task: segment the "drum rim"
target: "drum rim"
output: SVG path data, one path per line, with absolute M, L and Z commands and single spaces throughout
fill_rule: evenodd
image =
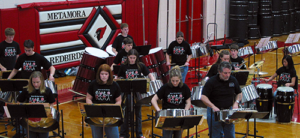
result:
M 157 53 L 158 51 L 162 50 L 162 47 L 155 47 L 157 48 L 153 48 L 149 50 L 149 54 Z M 155 50 L 158 49 L 157 51 Z
M 255 87 L 257 88 L 272 88 L 272 85 L 270 84 L 259 84 Z M 269 87 L 263 87 L 265 86 L 271 86 Z M 260 86 L 261 86 L 262 87 L 260 87 Z
M 108 45 L 105 50 L 106 50 L 106 52 L 114 56 L 116 56 L 114 52 L 112 50 L 112 45 Z M 109 49 L 108 50 L 108 48 L 109 48 Z
M 95 57 L 101 58 L 105 58 L 109 57 L 108 53 L 100 49 L 92 47 L 86 47 L 85 49 L 85 53 L 86 53 Z M 96 54 L 95 52 L 97 51 L 100 52 Z
M 291 87 L 283 86 L 281 86 L 277 88 L 278 93 L 279 91 L 284 92 L 294 92 L 294 89 Z

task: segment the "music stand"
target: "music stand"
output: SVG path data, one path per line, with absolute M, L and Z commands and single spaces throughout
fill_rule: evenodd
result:
M 162 129 L 169 130 L 180 130 L 189 129 L 193 127 L 198 125 L 198 124 L 202 122 L 203 116 L 204 115 L 192 115 L 190 116 L 174 117 L 165 116 L 161 117 L 159 117 L 158 121 L 155 127 Z M 189 131 L 187 131 L 187 137 L 189 137 Z M 163 121 L 160 121 L 161 120 Z
M 17 95 L 16 93 L 20 91 L 22 91 L 24 86 L 28 85 L 28 80 L 26 79 L 13 79 L 9 80 L 5 79 L 0 79 L 0 87 L 2 91 L 8 92 L 12 92 L 14 98 L 14 102 L 16 102 Z
M 8 104 L 7 107 L 11 117 L 14 118 L 16 118 L 16 137 L 20 137 L 20 133 L 19 118 L 22 117 L 27 118 L 27 137 L 29 137 L 29 131 L 28 118 L 43 118 L 47 117 L 44 105 L 42 104 L 27 105 L 17 104 Z
M 241 70 L 237 71 L 232 71 L 231 75 L 235 77 L 237 80 L 240 86 L 241 85 L 245 85 L 247 81 L 249 73 L 249 71 L 246 71 Z
M 129 79 L 127 80 L 117 80 L 117 82 L 119 85 L 121 89 L 125 96 L 126 96 L 129 94 L 130 94 L 130 98 L 131 100 L 127 102 L 127 107 L 131 107 L 130 110 L 126 110 L 126 117 L 128 121 L 129 119 L 129 118 L 128 114 L 131 113 L 130 123 L 131 131 L 131 138 L 134 138 L 134 111 L 135 107 L 134 102 L 134 94 L 132 94 L 137 92 L 142 93 L 146 93 L 147 84 L 147 80 L 145 79 Z M 128 123 L 124 125 L 126 125 L 126 131 L 129 132 L 129 130 Z M 137 123 L 138 121 L 136 121 L 136 125 L 137 127 Z M 136 132 L 138 131 L 136 126 Z M 137 116 L 136 119 L 137 120 Z
M 11 70 L 7 70 L 9 71 L 2 71 L 2 78 L 0 79 L 7 79 L 9 76 L 11 72 Z M 22 79 L 23 78 L 20 70 L 19 72 L 18 70 L 17 74 L 12 78 L 15 79 Z
M 133 49 L 136 49 L 140 56 L 141 55 L 148 55 L 149 51 L 151 47 L 151 45 L 143 45 L 139 46 L 133 47 Z
M 121 66 L 119 65 L 113 65 L 113 71 L 114 75 L 116 75 L 117 76 Z
M 245 137 L 250 136 L 254 136 L 254 138 L 259 137 L 263 138 L 263 136 L 257 136 L 256 133 L 256 118 L 263 118 L 270 112 L 235 112 L 228 118 L 233 119 L 243 118 L 247 119 L 247 124 L 246 133 L 242 133 L 236 132 L 234 133 L 239 134 L 245 135 Z M 254 118 L 254 134 L 255 135 L 249 134 L 249 120 L 250 118 Z

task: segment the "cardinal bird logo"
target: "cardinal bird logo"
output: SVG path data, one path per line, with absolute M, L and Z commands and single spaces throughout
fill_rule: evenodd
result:
M 107 26 L 104 27 L 100 28 L 99 27 L 96 31 L 94 37 L 96 37 L 98 40 L 99 41 L 103 36 L 106 30 L 106 28 Z

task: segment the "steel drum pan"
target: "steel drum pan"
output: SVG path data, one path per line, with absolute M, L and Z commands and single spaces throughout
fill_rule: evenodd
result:
M 206 106 L 201 100 L 202 90 L 204 86 L 195 86 L 192 88 L 191 99 L 191 103 L 196 106 L 201 107 L 206 107 Z
M 251 110 L 247 108 L 240 108 L 236 109 L 226 109 L 214 112 L 215 114 L 215 121 L 221 121 L 227 123 L 234 123 L 235 119 L 232 119 L 230 118 L 232 114 L 233 115 L 236 112 L 258 112 L 255 110 Z
M 137 102 L 138 100 L 137 104 L 147 104 L 151 103 L 151 100 L 152 98 L 156 93 L 162 86 L 163 84 L 161 80 L 157 80 L 153 81 L 150 81 L 149 88 L 149 92 L 145 93 L 141 93 L 137 92 L 136 94 L 137 98 Z
M 269 41 L 267 45 L 257 49 L 259 50 L 257 51 L 262 52 L 266 52 L 274 50 L 278 48 L 277 43 L 277 41 Z
M 46 87 L 50 88 L 52 92 L 52 94 L 53 94 L 56 99 L 58 95 L 57 92 L 56 86 L 54 82 L 49 80 L 45 80 L 44 82 Z
M 251 85 L 246 86 L 241 89 L 242 91 L 242 103 L 246 103 L 245 102 L 253 100 L 259 97 L 259 96 L 254 85 L 253 84 Z
M 72 89 L 77 92 L 81 92 L 81 93 L 85 94 L 90 82 L 95 79 L 96 73 L 97 70 L 100 65 L 106 62 L 105 60 L 108 56 L 109 57 L 108 53 L 100 49 L 91 47 L 86 47 L 84 52 L 78 72 Z
M 300 44 L 295 44 L 297 45 L 293 45 L 286 48 L 287 52 L 290 54 L 295 54 L 299 52 L 300 50 Z
M 166 110 L 161 110 L 159 113 L 158 117 L 162 117 L 162 116 L 166 117 L 168 116 L 176 118 L 174 117 L 180 117 L 192 115 L 196 115 L 195 114 L 193 110 L 177 109 L 164 109 Z
M 241 58 L 245 58 L 249 56 L 253 55 L 253 51 L 251 47 L 249 45 L 248 47 L 244 47 L 239 49 L 238 52 L 238 56 L 243 57 Z
M 51 131 L 57 129 L 59 125 L 59 112 L 54 108 L 50 107 L 50 109 L 48 110 L 46 109 L 47 118 L 28 118 L 28 123 L 27 123 L 27 119 L 23 118 L 21 121 L 21 125 L 26 128 L 27 128 L 27 124 L 29 125 L 29 130 L 35 132 L 41 132 L 43 133 Z
M 192 58 L 197 58 L 202 56 L 206 56 L 208 54 L 208 50 L 206 46 L 206 44 L 200 43 L 194 43 L 191 47 L 192 54 Z
M 278 87 L 277 90 L 276 101 L 275 105 L 276 103 L 278 122 L 286 123 L 289 123 L 291 121 L 294 109 L 295 98 L 294 93 L 294 89 L 290 87 Z

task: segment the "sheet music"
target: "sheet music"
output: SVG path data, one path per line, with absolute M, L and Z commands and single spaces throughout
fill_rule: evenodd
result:
M 295 35 L 296 34 L 289 34 L 289 35 L 286 40 L 285 43 L 293 43 L 293 42 Z
M 298 42 L 300 37 L 300 33 L 296 33 L 298 34 L 295 34 L 295 36 L 293 40 L 293 44 L 294 43 Z
M 268 38 L 261 38 L 258 44 L 255 48 L 262 48 L 262 47 L 267 45 L 271 37 L 266 37 Z

